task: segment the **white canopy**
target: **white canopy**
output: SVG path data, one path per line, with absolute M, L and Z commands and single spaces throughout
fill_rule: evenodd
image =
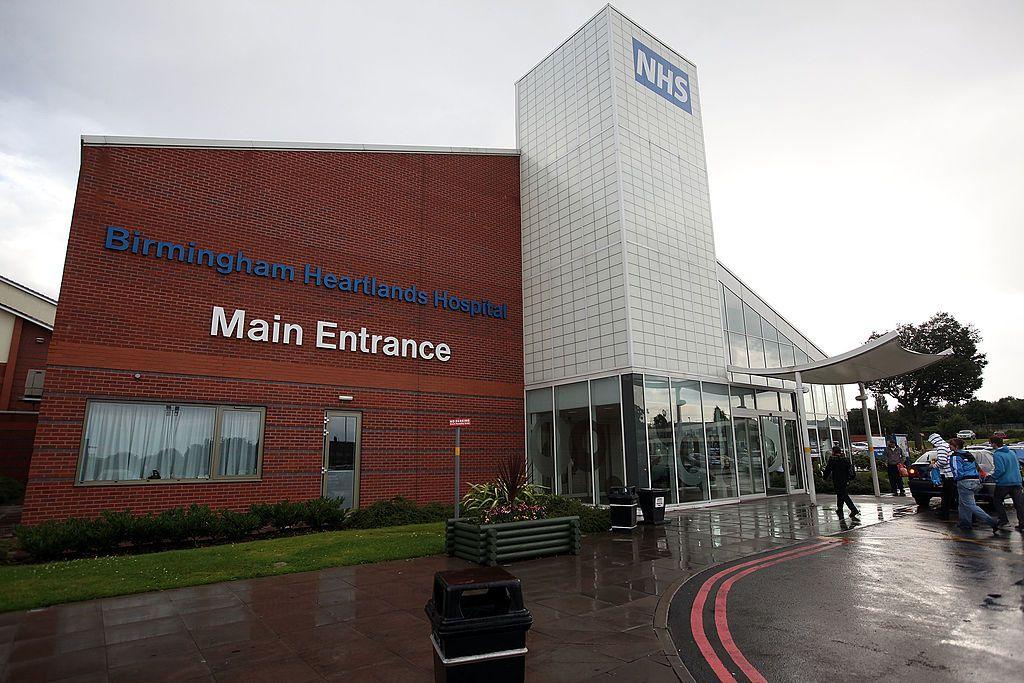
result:
M 778 368 L 748 368 L 729 366 L 729 372 L 791 380 L 795 380 L 795 373 L 799 372 L 803 383 L 834 385 L 866 383 L 907 373 L 924 368 L 953 354 L 952 348 L 937 354 L 924 354 L 911 351 L 900 346 L 898 332 L 892 331 L 848 352 L 822 360 L 801 365 Z

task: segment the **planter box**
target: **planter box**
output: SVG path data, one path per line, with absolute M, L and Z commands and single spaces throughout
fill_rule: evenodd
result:
M 580 547 L 580 531 L 579 516 L 482 525 L 463 520 L 449 519 L 446 525 L 446 554 L 481 564 L 493 566 L 503 562 L 560 554 L 578 554 Z

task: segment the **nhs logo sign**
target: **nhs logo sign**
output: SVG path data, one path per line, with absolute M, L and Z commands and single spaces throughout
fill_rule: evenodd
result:
M 688 76 L 684 70 L 671 64 L 653 51 L 634 38 L 633 43 L 633 61 L 635 80 L 680 108 L 691 114 L 690 92 Z

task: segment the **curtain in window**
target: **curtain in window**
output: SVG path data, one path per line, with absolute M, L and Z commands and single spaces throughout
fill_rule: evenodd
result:
M 259 447 L 261 413 L 253 410 L 224 410 L 222 414 L 220 452 L 218 474 L 226 476 L 256 475 Z
M 91 403 L 88 411 L 85 440 L 85 452 L 82 481 L 125 480 L 147 479 L 156 471 L 161 478 L 208 478 L 216 409 L 208 407 L 144 404 Z

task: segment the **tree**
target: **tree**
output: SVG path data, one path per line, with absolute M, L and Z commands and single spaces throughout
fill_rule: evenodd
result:
M 921 429 L 926 409 L 936 407 L 941 401 L 958 405 L 972 398 L 982 384 L 982 372 L 987 363 L 986 356 L 977 349 L 982 337 L 973 325 L 964 325 L 947 313 L 940 312 L 920 325 L 904 324 L 897 328 L 902 345 L 909 350 L 924 353 L 937 353 L 952 347 L 953 356 L 923 369 L 896 377 L 869 383 L 868 387 L 874 392 L 880 392 L 891 396 L 899 403 L 918 448 L 922 448 Z M 882 336 L 874 332 L 870 339 Z

